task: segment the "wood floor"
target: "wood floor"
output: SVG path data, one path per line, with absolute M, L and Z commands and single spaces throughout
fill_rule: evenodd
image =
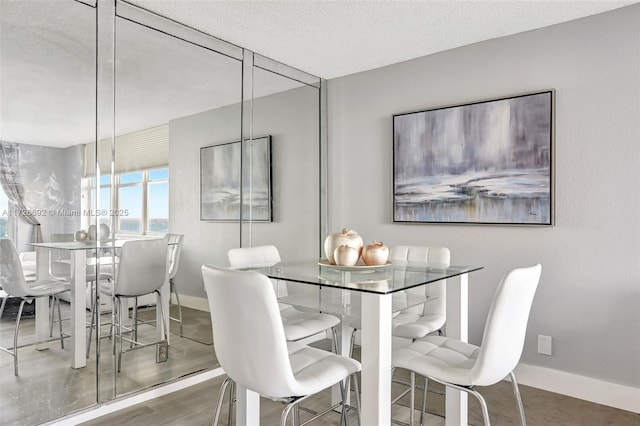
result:
M 199 371 L 209 370 L 218 366 L 212 344 L 201 343 L 211 339 L 210 324 L 207 332 L 200 341 L 189 338 L 181 338 L 172 332 L 168 362 L 156 363 L 155 345 L 124 354 L 121 372 L 114 375 L 111 341 L 107 338 L 102 340 L 100 366 L 96 362 L 94 341 L 91 355 L 85 368 L 75 369 L 70 368 L 70 351 L 68 343 L 62 350 L 58 339 L 45 345 L 50 349 L 39 351 L 32 346 L 19 349 L 19 376 L 14 376 L 13 359 L 10 355 L 0 352 L 0 425 L 30 426 L 40 424 L 73 412 L 95 406 L 100 392 L 99 401 L 108 401 L 114 398 L 114 387 L 119 396 L 143 389 Z M 15 322 L 15 318 L 4 314 L 0 321 L 0 347 L 11 347 Z M 25 343 L 33 340 L 35 319 L 26 317 L 20 323 L 20 342 Z M 140 340 L 147 342 L 155 340 L 155 327 L 142 324 L 139 328 L 141 334 Z M 98 367 L 101 373 L 99 387 L 96 382 L 96 371 Z M 199 327 L 197 318 L 184 318 Z M 184 331 L 188 335 L 195 329 L 189 325 Z M 63 318 L 68 318 L 68 314 L 63 310 Z M 152 308 L 149 316 L 155 316 Z M 68 328 L 68 320 L 63 325 Z M 172 322 L 172 330 L 177 326 Z
M 211 425 L 220 385 L 225 376 L 221 376 L 172 394 L 146 402 L 83 424 L 85 426 L 109 426 L 114 425 L 129 426 L 152 425 Z M 640 415 L 524 386 L 521 386 L 528 426 L 601 426 L 605 425 L 626 426 L 640 426 Z M 478 389 L 487 398 L 492 426 L 519 425 L 517 410 L 509 382 L 503 382 L 495 386 Z M 261 398 L 261 424 L 269 426 L 278 425 L 283 404 Z M 471 425 L 483 425 L 479 406 L 474 399 L 469 398 L 469 421 Z M 328 406 L 330 395 L 325 392 L 305 403 L 307 407 L 314 409 Z M 393 419 L 408 422 L 408 411 L 406 399 L 401 401 L 404 405 L 397 405 L 392 408 Z M 340 417 L 338 413 L 331 413 L 311 424 L 323 426 L 339 425 Z M 442 406 L 441 396 L 430 392 L 428 405 L 431 412 Z M 444 419 L 437 415 L 428 415 L 425 425 L 436 426 L 444 426 Z M 223 406 L 220 424 L 227 425 L 227 400 Z M 351 416 L 349 425 L 357 424 L 355 418 Z M 301 421 L 307 418 L 305 413 L 301 410 Z M 393 392 L 400 392 L 400 388 L 396 387 Z M 420 413 L 416 412 L 416 422 Z
M 0 353 L 0 425 L 36 425 L 62 416 L 67 413 L 94 405 L 96 400 L 95 358 L 90 358 L 86 368 L 75 370 L 70 368 L 68 349 L 61 350 L 58 342 L 51 342 L 48 350 L 42 351 L 26 348 L 20 350 L 20 377 L 13 376 L 13 359 L 8 355 Z M 90 426 L 115 425 L 133 426 L 156 425 L 211 425 L 220 384 L 225 377 L 219 377 L 188 388 L 85 423 Z M 127 354 L 123 370 L 118 376 L 117 387 L 119 395 L 154 385 L 196 371 L 214 368 L 216 363 L 212 345 L 200 343 L 192 339 L 182 339 L 173 334 L 168 363 L 156 364 L 153 347 Z M 640 426 L 640 415 L 528 387 L 521 386 L 528 426 L 588 426 L 593 425 Z M 504 382 L 495 386 L 478 389 L 487 400 L 493 426 L 518 425 L 518 415 L 510 384 Z M 429 392 L 428 411 L 435 414 L 428 417 L 426 424 L 436 426 L 443 425 L 443 396 Z M 278 424 L 283 404 L 262 398 L 262 424 L 268 426 Z M 4 347 L 11 338 L 14 321 L 3 318 L 0 322 L 0 337 Z M 482 418 L 477 401 L 469 397 L 469 422 L 473 425 L 482 425 Z M 329 392 L 324 392 L 306 402 L 305 406 L 314 409 L 328 406 Z M 405 422 L 409 419 L 406 398 L 393 408 L 393 418 Z M 107 374 L 101 385 L 101 392 L 108 394 L 113 392 L 113 373 L 108 364 L 105 368 Z M 329 414 L 313 424 L 324 425 L 339 425 L 340 416 L 334 412 Z M 21 336 L 33 333 L 33 320 L 25 320 L 21 328 Z M 228 406 L 224 403 L 221 424 L 226 424 Z M 402 390 L 397 384 L 393 390 L 394 396 Z M 355 417 L 351 415 L 349 424 L 356 424 Z M 397 371 L 399 377 L 406 377 L 406 372 Z M 111 345 L 106 344 L 102 347 L 108 353 Z M 302 421 L 308 417 L 301 410 Z M 106 362 L 110 363 L 109 356 L 105 355 Z

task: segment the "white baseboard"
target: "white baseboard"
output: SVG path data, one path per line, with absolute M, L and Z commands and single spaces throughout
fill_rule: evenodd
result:
M 168 384 L 155 387 L 152 389 L 127 397 L 119 398 L 95 407 L 57 419 L 43 425 L 55 425 L 68 426 L 77 425 L 118 411 L 168 394 L 200 383 L 214 378 L 224 374 L 223 368 L 217 368 L 212 370 L 207 371 Z
M 521 384 L 544 390 L 616 408 L 640 414 L 640 388 L 617 384 L 575 374 L 543 367 L 525 364 L 519 364 L 515 371 L 517 381 Z
M 209 312 L 208 300 L 205 298 L 198 297 L 186 295 L 180 295 L 180 299 L 181 305 L 187 307 L 198 310 L 202 311 Z M 172 303 L 175 303 L 175 296 L 172 295 Z

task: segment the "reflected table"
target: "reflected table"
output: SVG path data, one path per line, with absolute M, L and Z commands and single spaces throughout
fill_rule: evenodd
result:
M 36 279 L 45 279 L 50 277 L 49 267 L 52 250 L 68 251 L 71 273 L 70 322 L 70 333 L 71 367 L 76 369 L 86 367 L 86 285 L 87 251 L 94 251 L 99 253 L 108 252 L 114 253 L 114 249 L 121 248 L 126 240 L 111 240 L 95 242 L 64 242 L 30 243 L 37 251 L 36 263 L 37 267 Z M 46 340 L 49 336 L 49 307 L 47 298 L 37 298 L 36 303 L 36 340 Z M 161 289 L 161 298 L 164 311 L 169 313 L 169 285 L 167 279 Z M 156 310 L 157 335 L 161 340 L 164 330 L 164 323 L 162 319 L 160 310 Z
M 468 338 L 468 274 L 483 269 L 476 266 L 455 266 L 431 265 L 396 262 L 379 267 L 341 267 L 322 264 L 316 260 L 280 262 L 271 267 L 247 268 L 262 273 L 273 279 L 319 287 L 317 302 L 317 308 L 324 311 L 352 315 L 359 313 L 362 326 L 361 359 L 362 364 L 361 413 L 363 425 L 389 425 L 391 421 L 391 367 L 392 345 L 392 315 L 399 306 L 394 306 L 394 296 L 405 290 L 422 286 L 446 279 L 447 316 L 446 335 L 466 342 Z M 238 424 L 249 425 L 259 424 L 259 396 L 250 390 L 237 388 L 237 414 Z M 452 389 L 446 389 L 446 425 L 467 424 L 467 395 Z M 343 334 L 342 350 L 344 355 L 349 350 Z M 281 301 L 295 304 L 295 295 Z M 361 298 L 351 297 L 354 293 L 359 293 Z M 361 300 L 356 309 L 354 300 Z M 340 296 L 335 298 L 336 290 Z

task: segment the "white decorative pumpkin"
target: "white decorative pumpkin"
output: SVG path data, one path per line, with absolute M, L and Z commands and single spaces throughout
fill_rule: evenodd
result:
M 334 252 L 334 259 L 336 264 L 340 266 L 352 266 L 356 264 L 359 258 L 358 250 L 357 249 L 346 244 L 345 244 L 336 248 Z
M 334 233 L 327 236 L 324 242 L 324 249 L 326 257 L 331 264 L 336 264 L 334 253 L 337 247 L 345 244 L 357 250 L 358 259 L 360 255 L 364 244 L 361 236 L 354 230 L 348 230 L 344 227 L 341 233 Z
M 97 241 L 97 235 L 96 226 L 94 225 L 90 225 L 87 232 L 89 241 Z
M 109 239 L 110 235 L 110 231 L 109 227 L 105 224 L 103 223 L 101 224 L 100 225 L 100 241 L 105 241 Z

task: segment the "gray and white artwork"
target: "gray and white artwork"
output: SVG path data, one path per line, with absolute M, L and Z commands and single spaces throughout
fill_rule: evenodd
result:
M 201 148 L 201 220 L 222 221 L 239 221 L 241 204 L 243 213 L 242 220 L 251 221 L 271 221 L 271 155 L 270 150 L 271 140 L 270 136 L 245 141 L 243 150 L 239 141 L 230 143 Z M 242 204 L 241 199 L 241 183 L 242 185 Z M 240 171 L 242 167 L 242 179 Z
M 552 225 L 552 90 L 538 93 L 496 100 L 398 115 L 394 115 L 394 221 L 400 222 L 516 224 Z

